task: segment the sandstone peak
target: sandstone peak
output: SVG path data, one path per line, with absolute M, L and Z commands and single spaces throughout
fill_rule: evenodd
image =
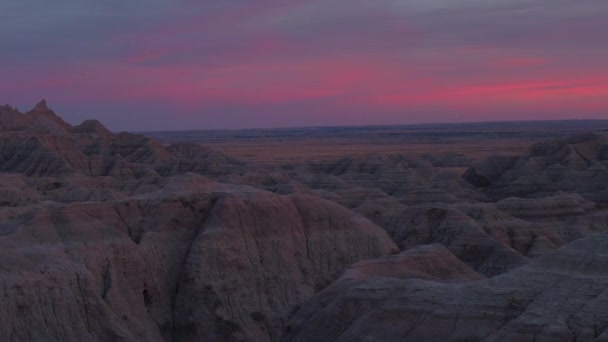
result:
M 36 131 L 45 132 L 51 132 L 55 134 L 65 134 L 73 127 L 56 115 L 54 111 L 49 108 L 45 99 L 43 99 L 36 104 L 34 108 L 26 113 L 26 123 L 28 128 Z
M 72 132 L 75 133 L 92 133 L 105 136 L 113 134 L 106 128 L 100 121 L 92 119 L 93 120 L 86 120 L 77 126 L 73 127 Z
M 36 110 L 49 110 L 47 103 L 45 99 L 43 99 L 37 103 L 34 108 Z

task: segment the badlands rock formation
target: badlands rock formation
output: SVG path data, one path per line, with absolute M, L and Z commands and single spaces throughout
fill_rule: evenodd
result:
M 474 161 L 450 151 L 432 156 L 373 156 L 271 166 L 246 163 L 194 143 L 163 143 L 142 135 L 111 132 L 96 119 L 73 126 L 61 120 L 43 101 L 24 114 L 7 105 L 0 109 L 0 341 L 94 341 L 98 340 L 153 341 L 403 340 L 538 339 L 607 338 L 605 330 L 608 321 L 603 312 L 606 269 L 604 232 L 608 231 L 608 146 L 606 137 L 595 134 L 578 135 L 535 145 L 522 157 L 498 157 Z M 463 175 L 449 168 L 471 167 Z
M 76 174 L 90 176 L 104 176 L 121 177 L 126 179 L 139 178 L 148 172 L 154 171 L 166 176 L 193 171 L 203 174 L 231 173 L 238 161 L 217 154 L 197 146 L 183 146 L 179 144 L 165 148 L 157 141 L 144 136 L 127 133 L 113 134 L 98 121 L 88 120 L 73 127 L 63 121 L 42 101 L 32 110 L 24 114 L 20 113 L 8 106 L 2 107 L 0 115 L 2 131 L 0 133 L 1 171 L 23 174 L 27 176 L 44 177 L 69 175 Z
M 187 171 L 222 173 L 222 162 L 229 168 L 238 162 L 195 146 L 163 146 L 154 140 L 126 133 L 114 135 L 97 122 L 88 121 L 78 126 L 56 125 L 51 132 L 41 129 L 40 118 L 55 118 L 39 104 L 35 117 L 15 112 L 2 113 L 25 126 L 13 125 L 3 132 L 3 170 L 12 172 L 3 175 L 0 235 L 2 266 L 2 287 L 0 339 L 21 341 L 44 340 L 70 341 L 97 340 L 159 341 L 166 340 L 231 340 L 258 341 L 275 340 L 290 311 L 336 278 L 346 266 L 360 260 L 388 255 L 399 250 L 384 231 L 364 218 L 335 203 L 305 195 L 278 195 L 248 186 L 223 184 Z
M 395 250 L 395 246 L 385 233 L 366 219 L 356 216 L 335 204 L 302 196 L 283 197 L 252 188 L 224 186 L 194 175 L 181 186 L 191 188 L 190 182 L 206 183 L 207 192 L 177 191 L 153 193 L 113 202 L 88 202 L 66 205 L 53 202 L 44 202 L 28 207 L 4 211 L 1 229 L 1 255 L 3 268 L 2 339 L 41 340 L 45 337 L 58 340 L 172 340 L 195 340 L 202 336 L 214 340 L 266 340 L 274 337 L 291 309 L 331 282 L 346 266 L 356 261 L 389 254 Z M 26 329 L 33 325 L 43 329 Z
M 608 267 L 608 236 L 604 234 L 588 237 L 574 242 L 513 271 L 489 279 L 475 280 L 474 274 L 452 258 L 441 256 L 440 261 L 449 260 L 450 266 L 434 261 L 431 268 L 423 262 L 433 257 L 428 250 L 434 247 L 427 247 L 416 253 L 374 261 L 381 265 L 372 272 L 365 269 L 366 264 L 356 264 L 347 270 L 342 278 L 318 294 L 301 309 L 287 325 L 282 341 L 438 341 L 576 341 L 608 340 Z M 446 251 L 436 250 L 437 255 Z M 397 262 L 403 266 L 394 267 Z
M 496 157 L 476 162 L 467 172 L 464 177 L 467 181 L 476 186 L 486 187 L 485 192 L 493 198 L 503 198 L 507 196 L 514 196 L 523 197 L 527 196 L 553 193 L 560 190 L 579 194 L 585 198 L 598 202 L 603 205 L 608 204 L 608 139 L 605 135 L 594 133 L 587 133 L 570 136 L 564 139 L 557 139 L 535 144 L 530 148 L 529 152 L 517 158 L 505 157 Z

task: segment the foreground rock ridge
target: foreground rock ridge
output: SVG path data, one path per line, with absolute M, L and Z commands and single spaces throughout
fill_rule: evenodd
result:
M 579 134 L 535 144 L 522 156 L 498 156 L 477 161 L 449 151 L 415 158 L 403 155 L 354 157 L 276 166 L 247 163 L 192 142 L 165 144 L 142 135 L 111 132 L 95 119 L 72 126 L 55 114 L 43 100 L 25 114 L 7 105 L 0 108 L 0 341 L 226 341 L 557 340 L 607 340 L 608 232 L 608 137 L 598 133 Z M 450 168 L 468 168 L 463 174 Z
M 357 270 L 358 263 L 339 280 L 318 294 L 297 313 L 288 324 L 283 341 L 395 341 L 399 340 L 502 341 L 541 340 L 545 341 L 608 340 L 608 313 L 605 308 L 608 303 L 608 236 L 604 234 L 580 239 L 513 271 L 490 279 L 465 281 L 472 278 L 469 270 L 449 268 L 445 271 L 441 266 L 431 268 L 420 265 L 419 256 L 402 255 L 403 268 L 410 269 L 410 273 L 396 273 L 390 269 L 366 276 L 359 275 L 353 279 L 345 276 Z M 383 263 L 396 262 L 388 258 Z M 441 256 L 440 261 L 450 260 Z

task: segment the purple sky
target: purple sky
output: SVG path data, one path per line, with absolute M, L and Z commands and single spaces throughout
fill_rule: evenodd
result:
M 26 111 L 42 98 L 46 98 L 50 106 L 72 124 L 95 117 L 114 130 L 141 130 L 379 124 L 535 119 L 586 118 L 608 119 L 608 0 L 292 0 L 240 0 L 218 1 L 169 0 L 93 1 L 71 0 L 21 0 L 0 2 L 0 104 L 8 103 Z

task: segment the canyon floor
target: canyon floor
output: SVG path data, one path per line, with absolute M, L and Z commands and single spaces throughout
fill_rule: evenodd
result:
M 67 124 L 42 101 L 25 114 L 7 105 L 0 108 L 0 341 L 575 341 L 608 341 L 608 135 L 608 121 L 516 122 L 430 125 L 126 133 L 113 133 L 94 119 L 75 125 Z

